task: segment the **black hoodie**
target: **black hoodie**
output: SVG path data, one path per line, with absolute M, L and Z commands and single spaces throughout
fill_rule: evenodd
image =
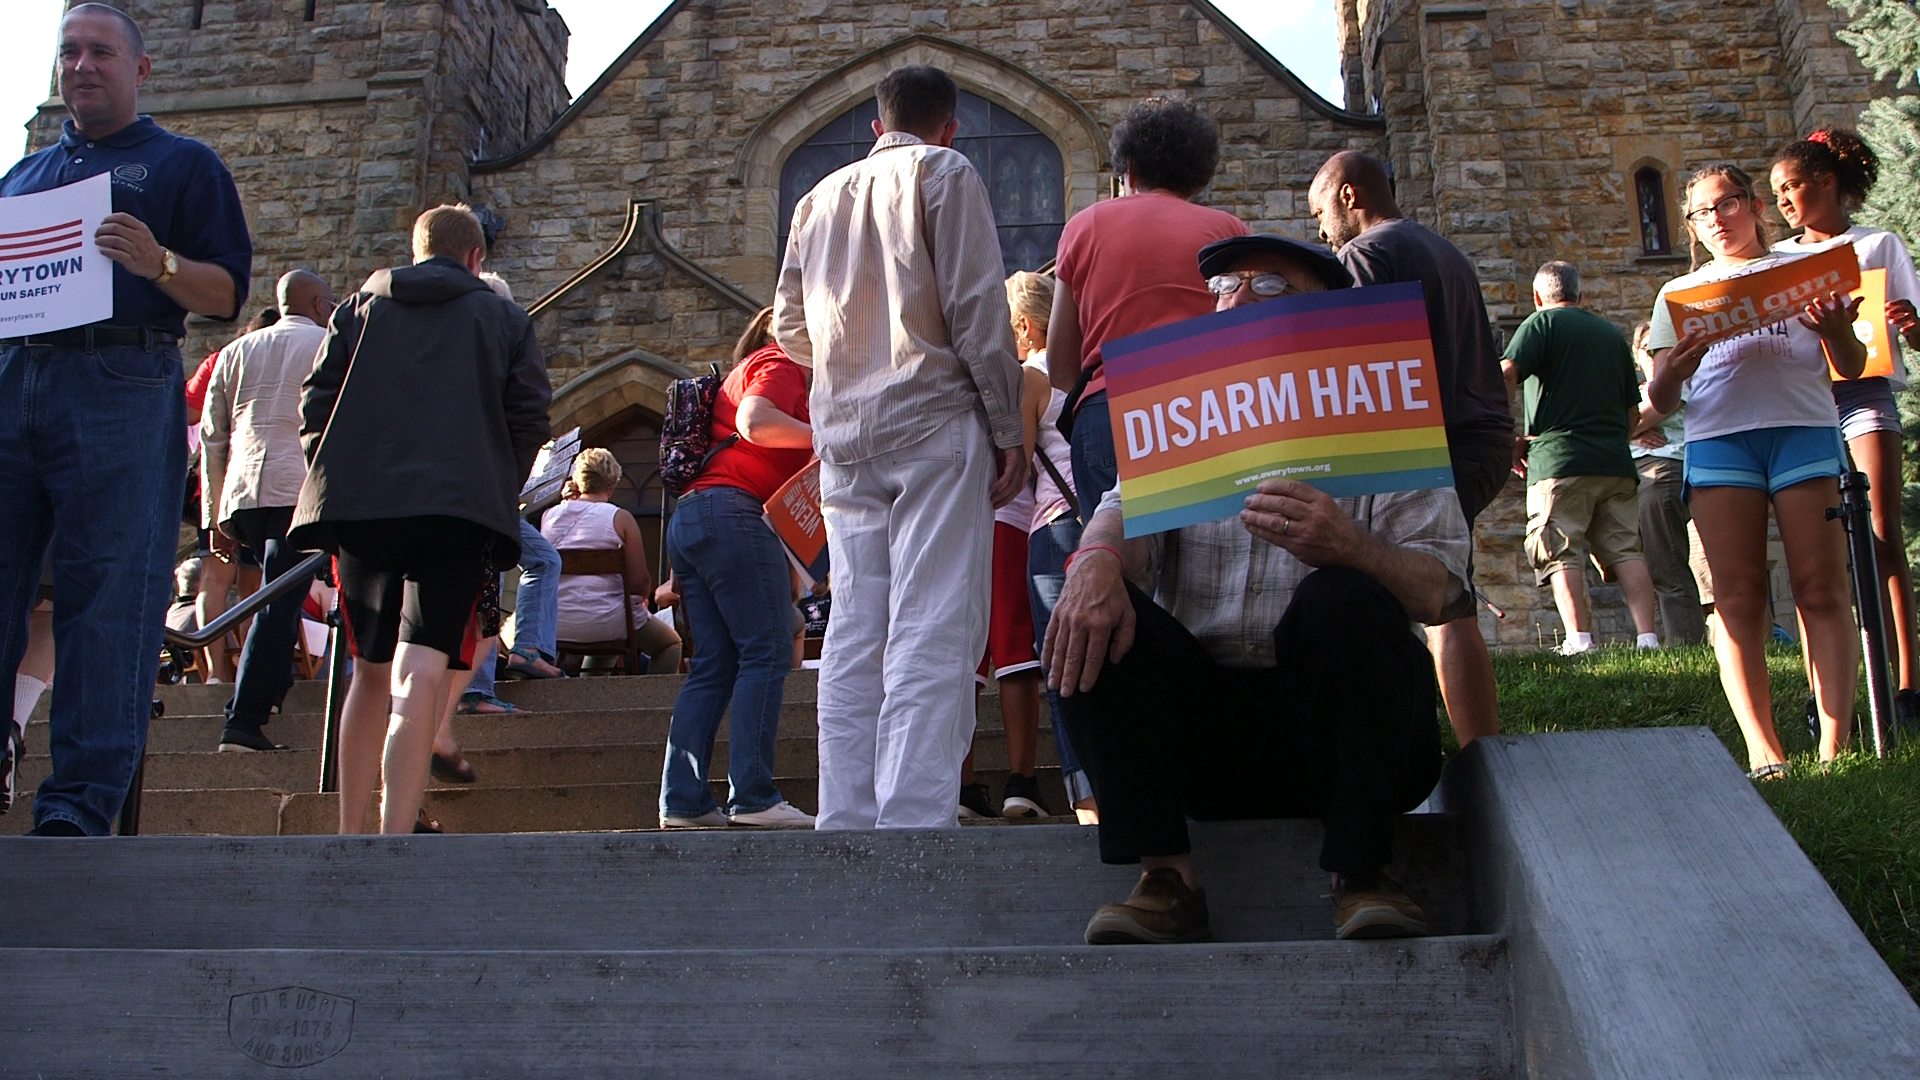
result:
M 455 261 L 437 256 L 413 266 L 377 272 L 333 315 L 315 367 L 303 386 L 301 443 L 310 469 L 299 496 L 289 540 L 302 549 L 333 550 L 332 522 L 446 516 L 475 522 L 499 534 L 493 550 L 496 566 L 511 566 L 519 559 L 518 498 L 539 447 L 549 438 L 550 383 L 529 316 Z

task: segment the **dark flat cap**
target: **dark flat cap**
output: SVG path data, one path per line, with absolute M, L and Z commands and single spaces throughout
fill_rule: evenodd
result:
M 1204 278 L 1227 272 L 1240 258 L 1250 254 L 1265 252 L 1276 253 L 1302 262 L 1314 272 L 1328 289 L 1348 288 L 1354 283 L 1351 275 L 1332 253 L 1325 248 L 1271 233 L 1261 233 L 1232 237 L 1212 243 L 1200 249 L 1198 260 L 1200 274 Z

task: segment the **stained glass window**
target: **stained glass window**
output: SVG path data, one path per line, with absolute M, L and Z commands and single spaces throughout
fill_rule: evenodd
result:
M 1005 108 L 963 90 L 959 93 L 957 149 L 970 159 L 988 187 L 999 231 L 1006 272 L 1037 269 L 1054 257 L 1066 217 L 1064 171 L 1060 151 L 1049 138 Z M 872 121 L 877 118 L 877 103 L 870 98 L 834 119 L 790 155 L 782 170 L 780 200 L 780 250 L 784 254 L 793 211 L 798 200 L 829 174 L 865 156 L 873 146 Z
M 1666 255 L 1672 252 L 1669 232 L 1663 175 L 1657 167 L 1649 166 L 1636 171 L 1634 178 L 1643 255 Z

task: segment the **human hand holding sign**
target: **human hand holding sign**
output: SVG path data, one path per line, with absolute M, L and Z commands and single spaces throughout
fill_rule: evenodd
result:
M 221 319 L 231 319 L 238 315 L 234 280 L 226 269 L 216 264 L 189 260 L 174 252 L 175 273 L 164 282 L 156 280 L 166 274 L 168 251 L 159 242 L 146 224 L 130 214 L 116 212 L 105 217 L 95 233 L 95 243 L 102 255 L 137 276 L 151 282 L 178 305 L 193 313 Z
M 1867 347 L 1854 333 L 1853 327 L 1862 300 L 1837 292 L 1817 297 L 1805 306 L 1798 318 L 1799 324 L 1821 335 L 1829 359 L 1837 373 L 1844 378 L 1859 377 L 1867 359 Z
M 102 255 L 142 278 L 152 280 L 161 276 L 165 269 L 165 252 L 146 224 L 129 214 L 116 212 L 107 216 L 96 231 L 95 242 Z
M 1900 334 L 1910 347 L 1920 348 L 1920 313 L 1917 313 L 1914 303 L 1908 299 L 1894 299 L 1886 303 L 1884 317 L 1894 331 Z
M 1329 494 L 1304 483 L 1279 478 L 1261 482 L 1256 494 L 1248 496 L 1240 520 L 1254 537 L 1287 551 L 1314 568 L 1352 564 L 1364 536 L 1359 527 Z

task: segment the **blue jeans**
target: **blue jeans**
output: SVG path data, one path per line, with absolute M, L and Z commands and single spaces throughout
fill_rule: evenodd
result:
M 1069 442 L 1072 479 L 1084 518 L 1089 521 L 1097 509 L 1103 495 L 1117 485 L 1117 457 L 1111 429 L 1107 392 L 1103 390 L 1081 400 L 1075 415 Z
M 186 456 L 182 360 L 177 348 L 0 346 L 0 675 L 16 673 L 25 648 L 28 611 L 36 601 L 44 554 L 52 536 L 56 670 L 51 707 L 51 774 L 40 787 L 34 805 L 36 825 L 61 818 L 94 835 L 109 835 L 144 751 L 166 612 L 173 592 L 172 565 L 184 495 Z
M 229 729 L 259 729 L 269 722 L 272 710 L 281 705 L 294 683 L 291 658 L 301 630 L 301 611 L 309 590 L 302 586 L 268 604 L 253 621 L 239 658 L 234 693 L 225 710 Z M 284 539 L 293 515 L 293 507 L 268 507 L 236 510 L 229 517 L 232 533 L 259 556 L 264 583 L 277 580 L 305 556 Z
M 523 518 L 520 522 L 521 578 L 515 604 L 515 646 L 536 648 L 544 658 L 552 661 L 556 656 L 558 587 L 561 561 L 557 551 L 538 529 Z
M 1082 527 L 1069 513 L 1062 515 L 1030 535 L 1028 565 L 1036 654 L 1042 650 L 1052 611 L 1057 604 L 1064 586 L 1066 559 L 1079 545 Z M 1062 718 L 1058 692 L 1050 688 L 1046 690 L 1063 778 L 1070 800 L 1075 802 L 1092 797 L 1092 789 L 1086 773 L 1073 747 Z
M 785 679 L 791 667 L 794 618 L 788 561 L 780 543 L 762 519 L 762 503 L 737 487 L 714 487 L 680 498 L 667 530 L 667 546 L 695 647 L 688 676 L 673 708 L 662 781 L 661 813 L 692 818 L 717 809 L 708 785 L 710 761 L 718 725 L 731 700 L 728 812 L 735 814 L 763 811 L 783 801 L 773 781 L 773 763 Z

